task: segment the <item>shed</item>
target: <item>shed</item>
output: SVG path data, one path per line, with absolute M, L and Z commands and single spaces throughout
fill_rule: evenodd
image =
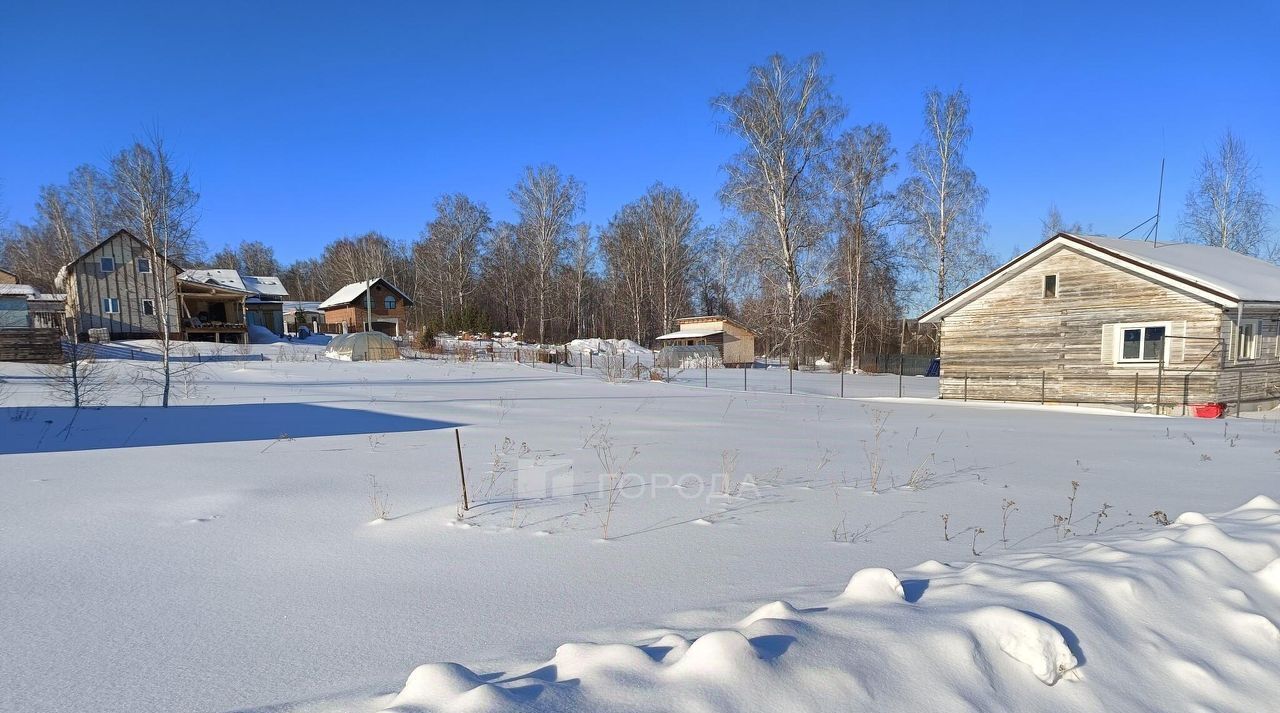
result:
M 400 358 L 398 346 L 390 337 L 379 332 L 355 332 L 336 336 L 327 345 L 325 356 L 346 361 L 392 360 Z
M 755 356 L 754 342 L 756 334 L 746 326 L 727 316 L 707 316 L 685 317 L 676 320 L 677 330 L 655 338 L 660 346 L 701 346 L 708 345 L 716 347 L 720 352 L 724 365 L 728 367 L 745 367 L 754 364 Z
M 1280 404 L 1280 266 L 1218 247 L 1195 244 L 1156 244 L 1144 241 L 1059 233 L 926 312 L 919 321 L 940 325 L 941 398 L 1115 405 L 1160 413 L 1189 413 L 1198 404 L 1231 404 L 1234 411 L 1270 408 Z

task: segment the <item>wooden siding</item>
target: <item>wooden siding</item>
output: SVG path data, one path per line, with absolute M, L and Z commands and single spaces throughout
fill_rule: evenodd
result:
M 0 269 L 0 284 L 17 284 L 17 278 L 16 274 Z
M 1243 312 L 1243 320 L 1258 320 L 1259 327 L 1257 357 L 1253 359 L 1236 359 L 1238 327 L 1238 313 L 1229 310 L 1222 326 L 1222 336 L 1228 355 L 1219 384 L 1217 401 L 1231 403 L 1242 400 L 1243 404 L 1241 410 L 1246 411 L 1271 408 L 1280 405 L 1280 311 L 1273 309 L 1254 309 Z
M 1115 324 L 1169 322 L 1169 370 L 1178 372 L 1172 388 L 1178 400 L 1194 403 L 1216 401 L 1222 350 L 1219 341 L 1224 315 L 1216 306 L 1065 247 L 1030 265 L 1022 266 L 1015 275 L 944 319 L 941 326 L 941 397 L 992 400 L 1040 400 L 1074 403 L 1132 403 L 1137 383 L 1140 401 L 1154 402 L 1156 364 L 1116 364 L 1113 357 Z M 1045 275 L 1057 275 L 1056 297 L 1045 298 L 1043 291 Z M 1168 376 L 1161 385 L 1167 394 L 1170 388 Z M 1182 372 L 1196 368 L 1193 376 L 1183 378 Z
M 158 275 L 138 272 L 136 257 L 148 258 L 142 243 L 122 231 L 100 244 L 77 261 L 68 269 L 67 282 L 64 286 L 67 292 L 67 317 L 75 320 L 76 329 L 83 335 L 91 328 L 106 328 L 115 336 L 157 336 L 161 327 L 159 310 L 163 308 L 154 283 Z M 168 302 L 170 331 L 177 332 L 180 326 L 176 297 Z M 102 301 L 108 297 L 119 299 L 119 314 L 109 314 L 104 311 Z M 155 300 L 156 315 L 144 316 L 142 303 L 145 299 Z M 102 257 L 112 257 L 116 268 L 110 272 L 101 271 Z M 175 281 L 179 270 L 169 265 L 170 276 L 159 278 Z M 159 265 L 153 265 L 152 270 L 159 270 Z
M 32 329 L 16 329 L 0 331 L 0 361 L 11 361 L 49 363 L 59 362 L 63 360 L 60 331 L 55 329 Z

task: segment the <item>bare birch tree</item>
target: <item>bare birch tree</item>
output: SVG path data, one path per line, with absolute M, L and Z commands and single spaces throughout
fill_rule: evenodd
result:
M 527 167 L 523 176 L 510 193 L 519 219 L 516 228 L 516 239 L 532 270 L 532 285 L 536 307 L 536 333 L 539 344 L 546 341 L 550 306 L 554 306 L 553 287 L 557 269 L 563 264 L 566 247 L 574 219 L 583 209 L 586 194 L 583 186 L 572 176 L 563 176 L 555 165 L 545 164 L 537 167 Z
M 885 188 L 885 182 L 897 169 L 887 127 L 880 123 L 854 127 L 839 137 L 832 167 L 832 185 L 835 202 L 834 212 L 839 241 L 839 256 L 845 294 L 847 322 L 844 329 L 851 357 L 856 357 L 864 328 L 862 319 L 870 301 L 883 308 L 879 300 L 869 300 L 867 294 L 884 295 L 883 289 L 863 290 L 870 283 L 890 279 L 892 270 L 885 232 L 897 219 L 892 193 Z
M 423 232 L 421 242 L 415 246 L 414 254 L 419 263 L 422 284 L 430 282 L 435 286 L 442 327 L 448 329 L 469 325 L 454 324 L 463 319 L 469 306 L 469 299 L 477 285 L 479 260 L 492 230 L 492 221 L 487 208 L 460 193 L 440 197 L 435 204 L 436 217 L 428 223 Z
M 595 258 L 595 243 L 590 224 L 580 223 L 575 228 L 574 239 L 571 249 L 571 265 L 574 283 L 574 335 L 579 338 L 587 336 L 585 329 L 586 292 L 593 262 Z
M 1062 215 L 1062 211 L 1057 210 L 1057 204 L 1051 204 L 1041 220 L 1041 238 L 1047 240 L 1060 233 L 1069 233 L 1079 236 L 1079 234 L 1088 233 L 1091 228 L 1084 227 L 1079 220 L 1068 222 Z
M 156 302 L 155 310 L 161 349 L 161 365 L 157 375 L 162 408 L 169 405 L 172 377 L 172 334 L 176 325 L 171 324 L 171 316 L 179 311 L 176 281 L 172 271 L 185 260 L 196 257 L 200 249 L 194 230 L 197 218 L 196 207 L 200 196 L 191 188 L 189 174 L 176 169 L 161 137 L 153 133 L 145 143 L 138 142 L 115 157 L 111 164 L 111 179 L 118 202 L 119 218 L 127 228 L 147 246 L 153 268 L 151 274 Z
M 948 94 L 933 88 L 925 92 L 924 137 L 909 153 L 909 162 L 913 173 L 899 189 L 899 200 L 909 227 L 908 250 L 920 272 L 929 276 L 934 301 L 941 302 L 992 264 L 982 244 L 986 228 L 981 218 L 988 192 L 978 183 L 976 175 L 965 163 L 964 154 L 972 134 L 969 118 L 969 97 L 961 90 Z
M 826 230 L 819 213 L 824 194 L 821 165 L 832 147 L 831 133 L 847 113 L 831 91 L 831 78 L 822 73 L 822 57 L 814 54 L 794 64 L 775 54 L 763 65 L 751 67 L 747 86 L 735 94 L 724 94 L 712 99 L 713 109 L 722 117 L 721 129 L 740 138 L 746 145 L 723 167 L 728 176 L 720 194 L 723 202 L 753 219 L 753 245 L 762 250 L 757 256 L 764 276 L 779 282 L 786 300 L 783 330 L 792 369 L 797 366 L 797 348 L 807 326 L 803 303 L 808 277 L 804 273 L 806 255 L 826 238 Z
M 1182 227 L 1195 241 L 1255 256 L 1265 252 L 1268 232 L 1267 220 L 1270 207 L 1261 189 L 1260 171 L 1242 140 L 1228 130 L 1219 141 L 1215 149 L 1205 154 L 1198 169 L 1194 184 L 1187 194 Z

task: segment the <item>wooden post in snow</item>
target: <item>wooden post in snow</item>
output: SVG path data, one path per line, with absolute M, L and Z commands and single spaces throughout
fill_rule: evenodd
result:
M 464 511 L 469 510 L 469 503 L 463 458 L 460 440 L 460 433 L 459 429 L 455 429 L 455 440 L 460 473 L 461 487 L 463 506 Z

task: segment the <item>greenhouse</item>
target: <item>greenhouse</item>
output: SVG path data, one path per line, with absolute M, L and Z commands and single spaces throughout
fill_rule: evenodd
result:
M 379 332 L 359 332 L 335 336 L 327 345 L 325 356 L 330 358 L 348 361 L 392 360 L 401 358 L 396 342 L 388 336 Z
M 712 345 L 674 345 L 663 347 L 656 357 L 656 366 L 663 368 L 691 369 L 716 368 L 723 368 L 723 362 L 719 348 Z

